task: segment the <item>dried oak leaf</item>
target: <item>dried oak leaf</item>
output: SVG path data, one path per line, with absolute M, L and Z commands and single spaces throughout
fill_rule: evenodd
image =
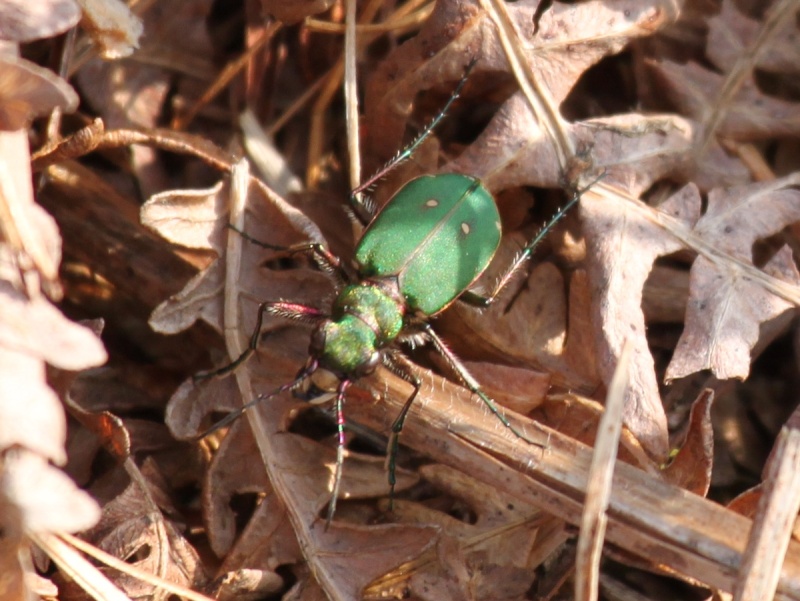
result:
M 580 206 L 587 243 L 587 260 L 592 281 L 600 283 L 593 290 L 593 310 L 603 378 L 610 378 L 625 339 L 630 338 L 634 347 L 631 366 L 632 380 L 627 392 L 625 422 L 654 457 L 666 457 L 666 423 L 659 397 L 652 360 L 645 336 L 645 324 L 641 308 L 641 288 L 656 258 L 687 247 L 699 253 L 691 269 L 690 294 L 685 327 L 665 376 L 669 380 L 709 368 L 719 378 L 744 378 L 749 374 L 750 351 L 757 341 L 760 324 L 790 310 L 800 296 L 797 286 L 800 277 L 786 248 L 778 252 L 762 271 L 752 266 L 752 245 L 800 218 L 800 194 L 796 189 L 797 175 L 773 182 L 710 192 L 707 213 L 700 218 L 700 197 L 695 185 L 687 185 L 653 211 L 631 201 L 613 205 L 590 193 L 584 196 Z
M 581 214 L 587 246 L 587 268 L 592 286 L 592 321 L 599 358 L 599 369 L 605 382 L 609 382 L 616 368 L 617 360 L 627 339 L 631 345 L 630 373 L 631 380 L 627 389 L 623 419 L 624 423 L 638 438 L 651 455 L 665 459 L 668 448 L 666 419 L 659 395 L 653 360 L 646 338 L 646 326 L 641 308 L 643 287 L 655 259 L 682 249 L 681 241 L 666 231 L 664 227 L 636 202 L 609 203 L 589 191 L 581 201 Z M 695 186 L 688 185 L 662 204 L 658 210 L 689 229 L 700 216 L 699 194 Z
M 113 556 L 127 560 L 144 571 L 174 583 L 189 587 L 200 585 L 206 580 L 197 554 L 172 522 L 162 513 L 162 509 L 172 511 L 168 504 L 168 487 L 152 460 L 147 458 L 140 471 L 131 459 L 126 461 L 126 472 L 136 474 L 124 491 L 103 506 L 101 521 L 92 529 L 84 533 L 84 537 L 90 542 Z M 143 581 L 137 577 L 117 572 L 111 568 L 106 568 L 102 571 L 114 574 L 114 582 L 133 598 L 152 595 L 156 592 L 155 585 Z
M 34 452 L 18 448 L 4 451 L 3 468 L 0 472 L 0 514 L 4 533 L 14 537 L 26 532 L 76 532 L 93 526 L 100 517 L 100 511 L 95 501 L 85 492 L 77 488 L 72 480 L 61 471 L 51 466 L 46 458 Z
M 55 222 L 33 200 L 27 133 L 20 129 L 14 131 L 0 131 L 0 201 L 2 205 L 2 241 L 0 245 L 0 449 L 3 459 L 0 469 L 0 529 L 7 535 L 1 558 L 0 573 L 9 578 L 3 583 L 21 590 L 36 580 L 23 582 L 23 573 L 31 571 L 27 537 L 57 531 L 74 531 L 86 528 L 97 521 L 99 510 L 95 502 L 50 462 L 61 465 L 65 463 L 66 422 L 61 402 L 46 380 L 46 363 L 63 369 L 78 370 L 104 363 L 106 355 L 99 338 L 91 331 L 69 321 L 41 294 L 41 288 L 57 289 L 56 280 L 61 251 L 61 240 Z M 31 105 L 21 101 L 19 106 L 3 115 L 28 120 Z M 25 98 L 26 87 L 34 78 L 25 78 L 21 97 Z M 0 112 L 12 103 L 3 98 Z M 16 64 L 25 72 L 28 65 Z M 47 97 L 36 100 L 46 104 Z M 36 104 L 37 111 L 44 105 Z
M 725 190 L 714 190 L 709 194 L 707 211 L 697 222 L 692 232 L 702 245 L 712 247 L 713 254 L 698 256 L 691 269 L 690 292 L 685 327 L 665 376 L 667 380 L 679 378 L 703 369 L 710 369 L 718 379 L 736 378 L 746 379 L 750 368 L 750 351 L 757 342 L 760 325 L 793 308 L 800 297 L 800 275 L 794 263 L 791 250 L 786 245 L 759 271 L 752 266 L 752 246 L 756 241 L 767 237 L 800 220 L 800 176 L 794 175 L 783 179 Z
M 270 477 L 271 487 L 284 504 L 271 503 L 272 513 L 259 511 L 247 528 L 253 530 L 245 541 L 239 541 L 225 561 L 225 569 L 239 569 L 244 566 L 271 570 L 288 561 L 296 562 L 302 557 L 298 549 L 303 548 L 306 561 L 313 567 L 319 582 L 334 598 L 357 598 L 368 583 L 403 563 L 412 560 L 430 546 L 438 533 L 434 527 L 401 525 L 357 526 L 340 521 L 347 509 L 341 507 L 336 521 L 326 531 L 321 517 L 330 497 L 331 478 L 336 458 L 333 448 L 285 431 L 287 414 L 302 405 L 288 397 L 277 397 L 259 412 L 268 431 L 269 454 L 261 453 Z M 253 448 L 241 431 L 247 426 L 243 425 L 232 430 L 209 472 L 208 503 L 224 508 L 233 492 L 246 491 L 246 479 L 236 480 L 237 474 L 226 476 L 232 469 L 232 458 L 245 456 Z M 347 454 L 342 485 L 343 498 L 353 499 L 384 496 L 388 489 L 383 459 Z M 277 524 L 275 512 L 287 513 L 281 521 L 290 523 L 300 544 L 280 538 L 287 533 L 282 529 L 266 528 L 265 524 Z M 402 473 L 398 473 L 400 486 L 406 484 Z M 247 564 L 235 564 L 232 558 L 237 558 Z M 256 541 L 252 538 L 259 534 L 263 536 Z M 209 515 L 220 515 L 218 510 Z
M 3 219 L 2 228 L 4 243 L 0 248 L 0 280 L 4 280 L 30 292 L 32 297 L 36 296 L 39 289 L 43 288 L 57 298 L 60 294 L 60 287 L 58 283 L 58 269 L 61 258 L 61 238 L 54 219 L 34 201 L 27 131 L 20 129 L 15 131 L 0 131 L 0 212 L 8 217 Z
M 706 121 L 712 113 L 724 112 L 724 116 L 718 126 L 719 135 L 745 141 L 772 139 L 776 137 L 796 137 L 800 131 L 800 110 L 796 102 L 790 102 L 767 96 L 758 89 L 752 78 L 748 78 L 732 99 L 728 106 L 717 106 L 723 96 L 721 92 L 726 81 L 725 77 L 695 63 L 679 64 L 668 62 L 651 62 L 647 63 L 653 76 L 659 81 L 661 90 L 681 112 L 701 122 Z
M 143 224 L 174 244 L 189 248 L 211 250 L 223 257 L 228 233 L 227 222 L 229 189 L 227 185 L 220 184 L 207 190 L 169 191 L 155 195 L 142 206 L 141 219 Z M 222 310 L 225 266 L 221 259 L 217 259 L 190 281 L 182 291 L 157 307 L 151 316 L 150 325 L 156 331 L 164 333 L 176 333 L 189 327 L 196 319 L 201 319 L 219 331 L 224 330 Z M 267 240 L 272 244 L 286 246 L 301 241 L 303 233 L 311 240 L 321 241 L 322 237 L 317 227 L 279 197 L 264 198 L 259 188 L 251 187 L 253 198 L 248 204 L 246 221 L 249 235 L 258 240 Z M 293 274 L 270 270 L 267 278 L 259 277 L 263 272 L 263 263 L 276 257 L 275 251 L 265 250 L 254 244 L 247 244 L 242 257 L 241 271 L 243 275 L 241 285 L 253 305 L 266 298 L 292 298 L 296 285 Z M 325 294 L 319 287 L 313 287 L 299 298 L 311 304 Z M 242 325 L 244 331 L 253 331 L 255 314 L 250 312 L 251 321 Z
M 146 34 L 135 57 L 107 62 L 95 57 L 77 71 L 74 79 L 84 101 L 92 107 L 94 115 L 101 118 L 108 129 L 133 127 L 156 128 L 164 123 L 166 113 L 173 110 L 165 104 L 176 95 L 188 98 L 200 97 L 204 88 L 216 75 L 216 69 L 209 58 L 213 55 L 206 20 L 210 11 L 211 0 L 173 0 L 166 3 L 149 3 L 142 17 Z M 147 145 L 134 145 L 130 148 L 133 168 L 144 196 L 176 186 L 172 175 L 155 150 Z M 197 174 L 196 181 L 208 182 L 206 174 Z
M 402 145 L 405 128 L 416 95 L 441 83 L 456 81 L 462 76 L 467 65 L 477 56 L 478 60 L 471 74 L 471 79 L 479 79 L 483 72 L 509 71 L 506 53 L 497 34 L 497 26 L 476 0 L 461 2 L 438 2 L 419 34 L 395 50 L 381 65 L 368 82 L 365 99 L 365 125 L 368 130 L 380 131 L 380 135 L 371 136 L 365 154 L 385 159 L 393 155 Z M 602 58 L 620 51 L 631 39 L 650 34 L 666 21 L 671 11 L 665 3 L 654 0 L 647 2 L 625 0 L 612 4 L 596 1 L 573 4 L 553 2 L 534 26 L 539 2 L 535 0 L 524 0 L 504 5 L 534 79 L 556 105 L 562 102 L 582 73 Z
M 119 0 L 77 0 L 83 11 L 81 23 L 83 28 L 87 31 L 98 48 L 100 55 L 106 59 L 114 59 L 129 56 L 138 46 L 139 39 L 143 32 L 143 25 L 140 19 L 131 12 L 127 5 Z
M 686 437 L 677 455 L 663 471 L 668 481 L 701 496 L 705 496 L 709 490 L 714 457 L 713 430 L 711 419 L 711 408 L 714 395 L 712 391 L 707 389 L 701 393 L 692 405 Z
M 707 20 L 708 36 L 706 47 L 706 55 L 716 66 L 724 71 L 730 71 L 745 50 L 751 47 L 763 25 L 755 19 L 751 19 L 739 11 L 735 2 L 721 2 L 720 13 Z M 796 76 L 800 68 L 800 47 L 797 43 L 798 29 L 796 20 L 786 20 L 778 31 L 774 33 L 767 47 L 760 49 L 755 64 L 756 68 L 768 72 Z
M 33 118 L 51 113 L 57 107 L 66 112 L 73 112 L 78 105 L 78 97 L 70 85 L 51 71 L 38 66 L 27 60 L 5 53 L 0 53 L 0 130 L 16 130 L 26 127 Z
M 566 131 L 577 147 L 588 149 L 594 166 L 604 171 L 604 182 L 615 184 L 634 196 L 638 196 L 655 182 L 666 177 L 684 178 L 691 175 L 703 189 L 714 186 L 747 182 L 749 175 L 739 162 L 728 158 L 718 146 L 712 145 L 707 154 L 699 163 L 693 150 L 700 132 L 696 122 L 674 115 L 644 115 L 632 113 L 593 119 L 567 124 Z M 517 186 L 561 187 L 563 177 L 556 152 L 521 92 L 517 92 L 502 105 L 479 137 L 454 160 L 442 167 L 442 171 L 469 173 L 480 178 L 494 193 Z
M 226 554 L 219 572 L 235 574 L 246 568 L 258 570 L 266 577 L 280 566 L 298 565 L 303 558 L 293 526 L 292 517 L 269 484 L 265 483 L 260 491 L 264 497 L 233 547 Z M 285 439 L 281 448 L 291 452 L 281 460 L 286 462 L 284 468 L 295 479 L 291 487 L 302 493 L 292 498 L 302 505 L 301 513 L 313 523 L 316 519 L 309 517 L 327 502 L 329 493 L 330 467 L 334 460 L 333 450 L 299 436 L 282 433 L 276 435 Z M 238 470 L 231 469 L 237 459 L 251 464 L 247 471 L 257 478 L 257 470 L 261 468 L 263 477 L 263 465 L 251 459 L 259 452 L 254 448 L 252 435 L 247 432 L 247 427 L 236 425 L 219 450 L 228 461 L 215 461 L 209 473 L 209 480 L 220 489 L 219 495 L 224 502 L 233 492 L 245 489 L 246 481 L 236 482 Z M 363 578 L 338 581 L 341 577 L 337 576 L 333 583 L 333 589 L 357 596 L 356 587 L 363 587 L 365 581 L 387 571 L 387 565 L 395 565 L 407 559 L 407 552 L 418 553 L 417 543 L 425 543 L 429 536 L 414 537 L 427 533 L 404 528 L 400 534 L 402 541 L 417 540 L 408 548 L 387 546 L 373 542 L 368 544 L 364 557 L 358 551 L 352 555 L 364 569 Z M 356 456 L 347 457 L 344 488 L 358 496 L 359 492 L 350 485 L 364 470 L 361 463 L 372 462 L 371 489 L 367 494 L 375 495 L 378 481 L 381 494 L 386 490 L 385 474 L 382 459 Z M 211 498 L 210 493 L 206 499 L 217 507 L 209 515 L 209 529 L 223 525 L 221 513 L 232 516 L 227 503 Z M 308 582 L 308 572 L 302 568 L 295 571 L 304 586 L 313 586 L 313 582 Z M 352 534 L 345 528 L 338 535 L 351 540 Z M 393 527 L 384 532 L 376 531 L 375 536 L 396 532 Z M 315 544 L 313 550 L 324 552 L 326 547 Z M 324 466 L 320 461 L 320 453 L 326 458 Z M 338 562 L 339 558 L 331 558 L 330 564 Z M 225 544 L 217 535 L 216 542 Z M 364 535 L 356 533 L 356 541 Z M 249 591 L 255 591 L 258 587 L 254 585 Z M 226 476 L 225 471 L 234 473 Z
M 95 525 L 100 516 L 100 510 L 95 501 L 85 492 L 77 488 L 74 482 L 60 470 L 52 466 L 47 459 L 36 452 L 21 448 L 4 449 L 2 467 L 0 471 L 0 528 L 3 532 L 0 548 L 0 577 L 5 598 L 32 598 L 45 581 L 36 575 L 31 561 L 28 537 L 53 532 L 76 532 Z M 5 416 L 0 415 L 0 423 L 5 423 Z M 6 365 L 5 358 L 0 358 L 0 364 Z
M 493 306 L 485 310 L 479 310 L 458 302 L 436 320 L 437 330 L 452 343 L 460 358 L 468 360 L 468 366 L 490 395 L 504 405 L 526 414 L 543 400 L 551 383 L 573 389 L 592 390 L 599 384 L 593 361 L 575 343 L 581 341 L 575 330 L 586 325 L 581 319 L 567 319 L 568 306 L 563 275 L 552 263 L 543 263 L 532 270 L 526 281 L 521 278 L 518 286 L 512 285 Z M 483 282 L 494 282 L 522 245 L 519 237 L 515 235 L 505 238 Z M 574 353 L 582 353 L 584 361 L 571 361 Z M 496 364 L 486 365 L 487 359 Z M 571 296 L 578 291 L 570 289 Z
M 23 43 L 38 39 L 50 37 L 63 32 L 76 24 L 80 18 L 80 9 L 75 0 L 41 0 L 33 3 L 28 0 L 4 0 L 0 5 L 0 40 L 5 40 Z
M 425 479 L 444 492 L 466 504 L 474 519 L 466 522 L 445 513 L 447 505 L 440 511 L 422 504 L 397 500 L 393 513 L 396 519 L 409 524 L 424 523 L 437 525 L 443 532 L 436 545 L 414 562 L 386 575 L 370 586 L 367 592 L 371 596 L 390 597 L 402 594 L 422 599 L 463 599 L 468 598 L 519 599 L 529 590 L 536 577 L 536 569 L 554 549 L 568 538 L 562 522 L 544 514 L 536 506 L 509 499 L 497 490 L 487 490 L 481 483 L 464 473 L 442 465 L 428 465 L 420 470 Z M 479 565 L 480 569 L 468 568 Z
M 78 370 L 97 365 L 105 361 L 106 356 L 100 340 L 89 330 L 69 321 L 44 298 L 29 299 L 6 283 L 0 282 L 0 352 L 4 357 L 0 367 L 0 450 L 17 445 L 34 451 L 58 464 L 63 464 L 66 458 L 63 449 L 66 433 L 66 425 L 62 407 L 57 397 L 47 384 L 45 376 L 45 362 L 63 369 Z

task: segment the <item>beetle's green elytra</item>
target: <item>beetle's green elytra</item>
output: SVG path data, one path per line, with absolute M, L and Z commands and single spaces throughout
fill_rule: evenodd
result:
M 356 248 L 355 259 L 361 274 L 368 278 L 396 277 L 401 292 L 409 309 L 430 317 L 447 307 L 486 270 L 501 240 L 500 218 L 494 198 L 478 180 L 470 176 L 458 174 L 439 174 L 418 177 L 404 185 L 390 200 L 368 226 Z

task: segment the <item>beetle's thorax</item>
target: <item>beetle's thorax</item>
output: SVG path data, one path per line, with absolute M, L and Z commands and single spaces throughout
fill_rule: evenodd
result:
M 380 362 L 380 351 L 396 339 L 403 327 L 404 305 L 385 290 L 383 286 L 375 282 L 365 282 L 361 284 L 346 286 L 333 303 L 331 318 L 320 325 L 312 338 L 311 353 L 318 357 L 322 366 L 338 374 L 356 376 L 364 375 L 372 371 Z

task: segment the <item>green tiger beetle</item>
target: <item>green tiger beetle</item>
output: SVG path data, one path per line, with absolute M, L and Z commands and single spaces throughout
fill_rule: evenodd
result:
M 203 436 L 228 424 L 255 405 L 299 386 L 320 368 L 330 371 L 339 379 L 335 400 L 337 435 L 337 459 L 326 523 L 332 520 L 340 490 L 344 460 L 345 436 L 344 399 L 350 383 L 384 366 L 414 387 L 391 428 L 387 462 L 390 500 L 395 488 L 396 455 L 405 419 L 421 387 L 421 381 L 398 344 L 431 343 L 462 382 L 517 437 L 541 448 L 516 429 L 434 330 L 428 321 L 458 299 L 484 309 L 492 304 L 513 276 L 524 266 L 541 240 L 580 198 L 578 192 L 519 253 L 487 296 L 468 289 L 490 264 L 502 238 L 499 212 L 493 196 L 476 177 L 453 173 L 420 176 L 407 183 L 378 211 L 358 197 L 378 180 L 410 157 L 441 121 L 462 90 L 471 69 L 471 64 L 441 111 L 411 144 L 350 194 L 350 206 L 366 228 L 356 246 L 354 258 L 357 273 L 353 274 L 321 243 L 302 244 L 286 248 L 257 241 L 240 232 L 248 240 L 272 250 L 310 255 L 334 282 L 336 295 L 329 313 L 304 305 L 277 300 L 260 303 L 256 327 L 245 352 L 226 367 L 198 376 L 205 377 L 227 374 L 241 364 L 257 349 L 264 313 L 313 324 L 308 360 L 295 379 L 266 394 L 259 395 L 212 426 Z

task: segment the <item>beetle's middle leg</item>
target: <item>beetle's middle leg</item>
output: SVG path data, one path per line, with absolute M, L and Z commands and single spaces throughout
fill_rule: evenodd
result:
M 392 423 L 391 432 L 387 447 L 387 455 L 386 464 L 390 489 L 389 501 L 392 506 L 396 481 L 396 462 L 399 449 L 399 437 L 401 433 L 409 410 L 421 389 L 421 380 L 413 373 L 413 363 L 401 352 L 393 349 L 384 351 L 383 360 L 384 365 L 396 375 L 412 385 L 414 390 L 405 402 L 400 412 Z

